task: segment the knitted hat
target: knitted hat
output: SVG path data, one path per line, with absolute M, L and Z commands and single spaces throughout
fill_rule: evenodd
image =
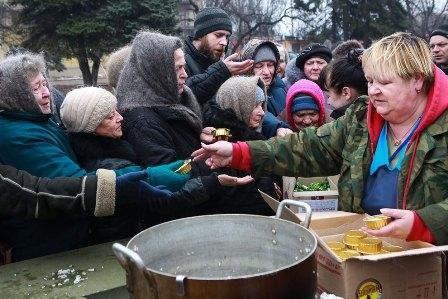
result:
M 293 99 L 292 110 L 291 108 L 292 114 L 293 114 L 299 111 L 306 110 L 310 110 L 319 111 L 319 109 L 316 103 L 312 97 L 308 95 L 302 94 L 297 96 Z
M 114 88 L 116 88 L 119 80 L 119 77 L 124 66 L 126 60 L 129 58 L 131 50 L 131 46 L 127 45 L 119 49 L 111 54 L 108 60 L 107 68 L 107 78 L 110 86 Z
M 448 24 L 444 24 L 440 26 L 435 30 L 431 33 L 430 37 L 437 35 L 444 36 L 442 37 L 448 38 Z
M 306 61 L 312 58 L 316 57 L 321 58 L 328 62 L 332 59 L 332 54 L 329 48 L 321 44 L 316 43 L 314 44 L 310 44 L 309 46 L 302 50 L 296 60 L 296 65 L 299 69 L 303 71 L 303 68 Z
M 230 19 L 227 13 L 223 10 L 219 8 L 215 8 L 207 7 L 198 12 L 194 24 L 194 34 L 193 39 L 197 39 L 211 32 L 219 30 L 225 30 L 232 33 L 232 24 Z
M 255 90 L 256 94 L 255 99 L 257 103 L 261 102 L 262 103 L 266 101 L 266 97 L 265 93 L 262 88 L 257 85 Z
M 103 120 L 115 110 L 117 105 L 117 98 L 111 93 L 104 89 L 96 87 L 84 87 L 82 88 L 74 89 L 67 94 L 62 104 L 60 111 L 62 121 L 69 132 L 78 132 L 93 133 Z
M 277 59 L 275 54 L 273 50 L 269 45 L 265 44 L 266 45 L 263 45 L 256 50 L 254 57 L 254 63 L 258 63 L 264 61 L 271 61 L 275 63 L 277 62 Z

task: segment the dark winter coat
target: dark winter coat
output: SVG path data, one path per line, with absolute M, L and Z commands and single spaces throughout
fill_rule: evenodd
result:
M 12 217 L 44 219 L 56 217 L 63 215 L 78 215 L 86 214 L 93 215 L 95 210 L 97 195 L 97 184 L 100 184 L 101 180 L 115 180 L 114 174 L 110 177 L 104 177 L 100 180 L 95 176 L 89 176 L 73 178 L 60 177 L 52 179 L 33 176 L 26 172 L 19 170 L 7 165 L 0 165 L 0 218 Z
M 81 215 L 86 214 L 93 215 L 96 208 L 96 202 L 97 196 L 102 197 L 96 191 L 101 192 L 102 188 L 100 186 L 101 182 L 110 181 L 105 184 L 115 184 L 115 174 L 111 171 L 107 176 L 101 176 L 102 171 L 97 174 L 101 177 L 92 176 L 76 178 L 56 178 L 52 179 L 35 177 L 24 171 L 18 170 L 10 166 L 4 165 L 0 165 L 0 218 L 11 218 L 46 219 L 58 217 L 62 215 L 66 216 Z M 0 242 L 0 265 L 3 263 L 9 263 L 17 259 L 15 252 L 6 242 Z M 0 240 L 5 240 L 2 233 L 0 232 Z
M 271 85 L 267 90 L 268 99 L 267 102 L 267 111 L 271 112 L 274 116 L 278 117 L 282 111 L 284 111 L 286 103 L 286 88 L 284 83 L 280 77 L 276 75 Z
M 124 137 L 133 147 L 137 154 L 139 163 L 143 165 L 156 165 L 182 159 L 188 158 L 192 152 L 200 146 L 199 139 L 202 128 L 201 110 L 199 105 L 190 89 L 186 85 L 183 93 L 179 95 L 174 64 L 174 51 L 183 46 L 179 38 L 148 32 L 142 32 L 134 39 L 130 56 L 126 63 L 121 75 L 117 89 L 118 107 L 124 117 L 123 124 Z
M 255 55 L 259 48 L 266 45 L 270 47 L 273 51 L 276 57 L 277 61 L 275 64 L 275 74 L 277 69 L 280 56 L 278 49 L 275 44 L 269 41 L 262 40 L 256 39 L 252 39 L 245 45 L 241 53 L 241 60 L 249 59 L 253 59 Z M 276 118 L 278 114 L 272 112 L 268 106 L 265 117 L 263 121 L 262 130 L 263 135 L 267 138 L 272 138 L 270 137 L 276 136 L 277 129 L 282 128 L 290 128 L 287 124 Z M 275 91 L 269 91 L 272 85 L 266 88 L 268 89 L 268 93 L 271 97 L 270 100 L 277 101 L 280 103 L 282 102 L 281 90 L 276 88 L 281 86 L 281 82 L 277 82 L 276 85 Z M 272 84 L 274 84 L 277 79 L 278 75 L 275 75 Z M 250 70 L 248 75 L 253 75 L 253 70 Z M 272 99 L 274 95 L 276 98 Z M 268 100 L 268 104 L 269 106 L 269 98 Z M 286 96 L 286 90 L 285 93 Z
M 190 88 L 198 100 L 201 106 L 208 102 L 216 93 L 219 88 L 231 75 L 225 63 L 221 60 L 217 62 L 211 59 L 198 51 L 192 42 L 192 38 L 188 37 L 185 41 L 184 46 L 186 65 L 186 71 L 188 75 L 188 78 L 186 83 Z
M 136 155 L 129 143 L 123 140 L 104 137 L 86 133 L 71 133 L 69 137 L 71 145 L 80 165 L 88 171 L 93 171 L 100 168 L 116 170 L 124 167 L 137 165 L 132 161 L 136 161 Z M 139 206 L 135 203 L 128 204 L 116 209 L 114 215 L 106 217 L 96 218 L 92 218 L 90 222 L 90 244 L 102 243 L 125 238 L 129 238 L 138 233 L 140 227 Z

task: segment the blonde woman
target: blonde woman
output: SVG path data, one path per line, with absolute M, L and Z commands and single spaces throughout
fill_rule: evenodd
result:
M 223 142 L 207 145 L 194 153 L 196 159 L 208 157 L 207 162 L 212 168 L 227 166 L 251 172 L 255 177 L 268 174 L 311 177 L 340 174 L 339 188 L 340 208 L 346 211 L 374 214 L 382 213 L 395 218 L 390 224 L 377 231 L 364 230 L 373 235 L 393 237 L 410 240 L 423 240 L 441 245 L 448 244 L 448 204 L 447 200 L 448 188 L 448 145 L 448 98 L 446 94 L 448 87 L 448 79 L 443 72 L 432 63 L 431 54 L 425 41 L 408 33 L 396 33 L 373 44 L 363 55 L 363 68 L 368 84 L 368 97 L 361 97 L 353 103 L 344 116 L 333 122 L 318 128 L 308 128 L 284 138 L 274 138 L 267 141 L 256 141 L 234 144 Z

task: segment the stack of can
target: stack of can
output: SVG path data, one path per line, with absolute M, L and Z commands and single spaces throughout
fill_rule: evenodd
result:
M 382 240 L 376 237 L 369 236 L 364 232 L 360 230 L 349 230 L 344 235 L 341 241 L 331 241 L 327 242 L 328 247 L 339 257 L 343 260 L 345 260 L 351 257 L 363 255 L 371 255 L 385 253 L 402 251 L 404 249 L 399 246 L 389 245 L 383 244 Z M 379 229 L 390 223 L 392 219 L 390 217 L 382 215 L 378 215 L 374 216 L 369 216 L 364 219 L 365 225 L 370 229 Z

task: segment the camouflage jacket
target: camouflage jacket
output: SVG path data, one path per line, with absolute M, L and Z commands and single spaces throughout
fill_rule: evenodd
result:
M 327 176 L 340 174 L 338 189 L 340 206 L 341 210 L 359 213 L 364 213 L 361 205 L 364 189 L 373 155 L 372 150 L 375 142 L 370 139 L 366 120 L 368 101 L 367 97 L 361 97 L 349 108 L 344 116 L 333 122 L 324 125 L 318 128 L 311 127 L 283 138 L 273 138 L 267 141 L 256 141 L 248 142 L 250 149 L 252 161 L 252 171 L 255 176 L 268 173 L 277 175 L 310 177 L 317 176 Z M 404 188 L 412 155 L 416 142 L 417 146 L 412 169 L 405 208 L 416 211 L 433 234 L 438 244 L 443 245 L 448 244 L 448 171 L 448 111 L 444 107 L 439 116 L 420 133 L 419 139 L 412 141 L 406 151 L 398 181 L 398 207 L 402 209 Z M 441 90 L 436 91 L 438 96 L 446 97 Z M 434 95 L 434 89 L 429 93 Z M 433 101 L 438 105 L 440 101 Z

